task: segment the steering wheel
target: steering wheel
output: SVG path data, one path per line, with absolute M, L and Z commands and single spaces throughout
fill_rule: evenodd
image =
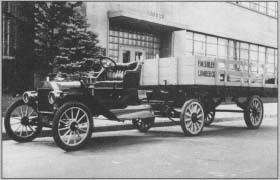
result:
M 100 62 L 101 66 L 105 69 L 112 68 L 113 69 L 117 66 L 116 62 L 112 59 L 108 57 L 104 56 L 100 56 Z

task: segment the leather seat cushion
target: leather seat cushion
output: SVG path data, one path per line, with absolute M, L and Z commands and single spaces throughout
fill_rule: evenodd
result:
M 131 63 L 118 63 L 114 70 L 117 70 L 115 71 L 119 70 L 123 71 L 130 70 L 134 70 L 137 66 L 138 62 L 133 62 Z

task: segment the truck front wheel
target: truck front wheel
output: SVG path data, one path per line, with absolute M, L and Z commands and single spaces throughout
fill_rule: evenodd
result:
M 93 123 L 91 113 L 87 106 L 82 103 L 78 102 L 67 102 L 58 109 L 54 116 L 53 123 L 53 136 L 54 140 L 59 147 L 67 151 L 76 150 L 80 148 L 86 144 L 90 138 L 92 133 Z

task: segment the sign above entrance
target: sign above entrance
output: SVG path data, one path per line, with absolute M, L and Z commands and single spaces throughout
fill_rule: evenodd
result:
M 110 20 L 110 23 L 121 24 L 123 24 L 133 26 L 144 27 L 142 28 L 148 27 L 158 31 L 170 31 L 183 30 L 187 29 L 187 26 L 183 24 L 179 24 L 175 22 L 167 21 L 164 15 L 160 13 L 151 11 L 146 13 L 146 14 L 128 11 L 124 11 L 123 10 L 119 11 L 110 11 L 108 12 L 108 16 Z
M 153 17 L 160 19 L 164 19 L 166 17 L 162 14 L 157 12 L 149 11 L 146 13 Z

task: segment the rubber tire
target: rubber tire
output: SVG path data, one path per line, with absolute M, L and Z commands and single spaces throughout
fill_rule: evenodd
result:
M 80 102 L 67 102 L 60 107 L 59 107 L 54 116 L 53 121 L 52 129 L 53 133 L 53 137 L 56 144 L 59 147 L 66 151 L 72 151 L 77 150 L 86 145 L 91 137 L 92 133 L 93 125 L 92 115 L 91 112 L 88 107 L 84 104 Z M 75 106 L 83 109 L 87 114 L 89 118 L 89 131 L 84 141 L 76 146 L 69 146 L 62 142 L 58 133 L 58 128 L 60 116 L 64 113 L 64 111 L 73 106 Z
M 184 113 L 186 109 L 192 102 L 196 102 L 200 104 L 202 107 L 203 112 L 205 110 L 203 110 L 204 108 L 201 102 L 197 99 L 191 99 L 187 101 L 186 101 L 183 106 L 182 109 L 180 116 L 180 121 L 181 127 L 183 131 L 186 136 L 196 136 L 200 134 L 203 130 L 204 125 L 204 121 L 201 129 L 197 134 L 193 134 L 188 131 L 185 125 Z M 202 120 L 205 121 L 205 119 Z M 203 113 L 204 115 L 204 112 Z
M 211 111 L 207 114 L 205 114 L 205 117 L 204 126 L 209 127 L 213 122 L 215 118 L 215 111 Z M 213 113 L 213 114 L 212 118 L 208 121 L 206 121 L 206 119 L 209 113 Z
M 155 121 L 155 117 L 151 117 L 151 118 L 140 119 L 145 123 L 149 123 L 147 127 L 142 127 L 138 125 L 136 120 L 132 120 L 133 126 L 138 129 L 139 132 L 146 132 L 154 125 Z
M 6 132 L 7 133 L 9 137 L 18 142 L 29 142 L 33 140 L 40 135 L 40 134 L 42 130 L 42 125 L 40 117 L 39 119 L 39 123 L 36 129 L 34 134 L 32 136 L 26 137 L 20 137 L 14 134 L 13 130 L 11 129 L 10 122 L 10 117 L 13 110 L 17 107 L 23 105 L 28 105 L 22 101 L 24 100 L 18 100 L 10 106 L 7 111 L 4 120 L 4 125 Z M 37 107 L 34 105 L 27 104 L 30 106 L 35 110 L 37 110 Z
M 256 95 L 250 97 L 244 110 L 244 119 L 248 129 L 258 129 L 260 126 L 262 122 L 264 113 L 263 103 L 260 97 Z M 253 124 L 252 123 L 250 119 L 250 105 L 255 98 L 256 98 L 260 101 L 262 110 L 262 114 L 260 123 L 256 126 Z

